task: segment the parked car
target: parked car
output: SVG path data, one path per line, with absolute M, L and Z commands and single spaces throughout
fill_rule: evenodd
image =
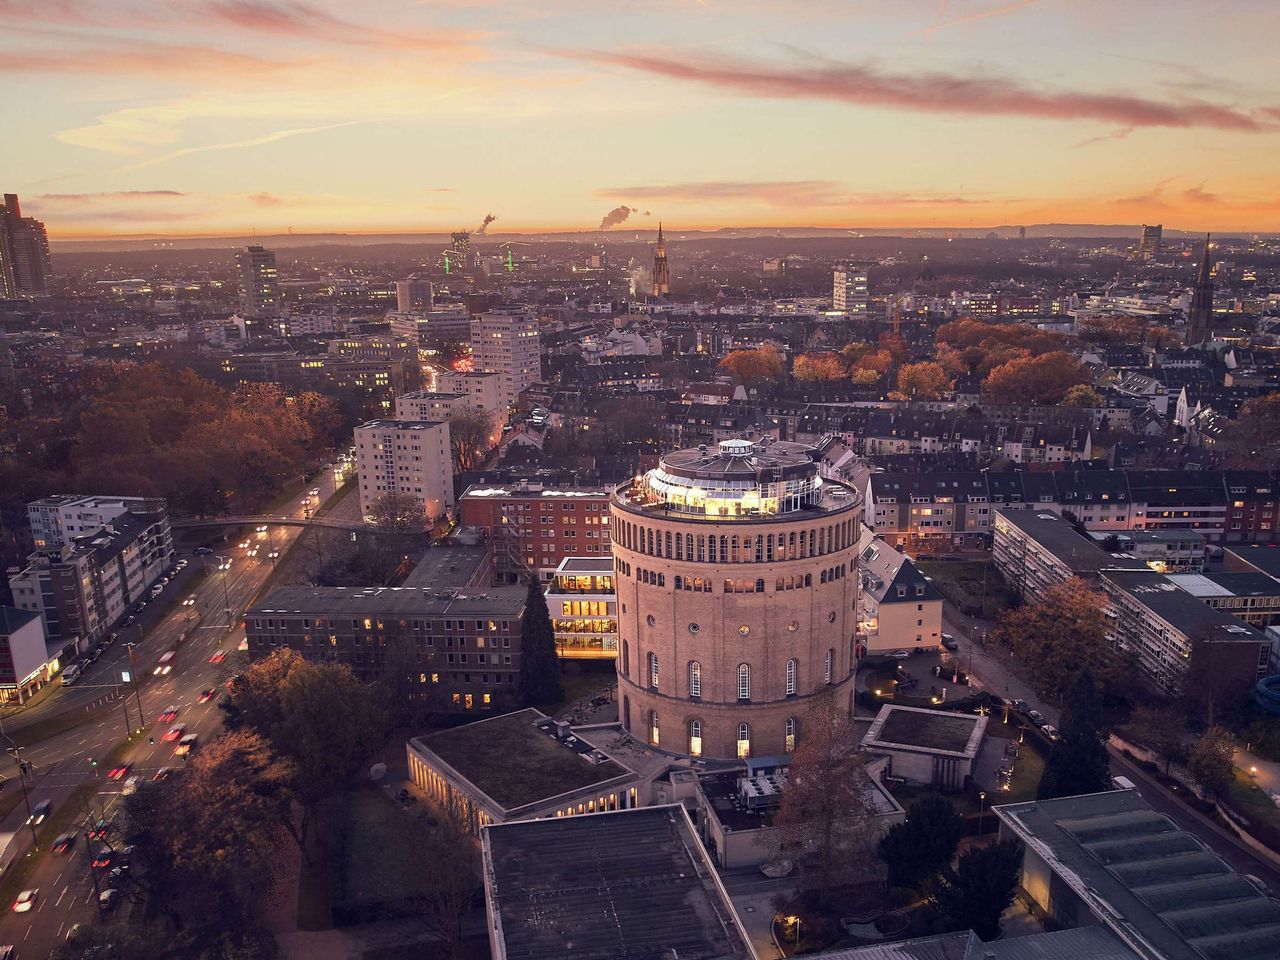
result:
M 1027 711 L 1028 718 L 1038 727 L 1044 724 L 1046 721 L 1043 715 L 1037 710 L 1032 709 Z
M 118 904 L 120 895 L 118 890 L 114 888 L 107 888 L 99 893 L 99 907 L 102 912 L 109 912 L 115 909 Z
M 1015 698 L 1015 699 L 1010 700 L 1010 705 L 1016 710 L 1023 713 L 1028 712 L 1029 706 L 1025 700 Z
M 213 555 L 213 550 L 207 546 L 200 546 L 195 549 L 194 554 L 202 556 Z
M 909 658 L 911 654 L 907 649 L 900 649 L 892 652 L 890 656 L 895 659 L 904 660 Z
M 1060 739 L 1056 728 L 1050 724 L 1045 724 L 1041 729 L 1045 736 L 1052 741 L 1056 742 Z
M 943 632 L 941 635 L 941 646 L 948 651 L 956 651 L 959 645 L 954 636 Z

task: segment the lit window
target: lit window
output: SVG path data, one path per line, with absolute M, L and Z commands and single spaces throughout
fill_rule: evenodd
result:
M 689 753 L 695 757 L 701 756 L 702 750 L 702 743 L 701 724 L 700 720 L 691 720 L 689 727 Z
M 657 713 L 651 711 L 650 716 L 650 743 L 656 746 L 660 744 L 660 732 L 659 719 Z
M 796 722 L 795 718 L 787 718 L 785 725 L 784 748 L 787 753 L 794 752 L 795 746 Z
M 737 757 L 740 759 L 747 759 L 750 755 L 750 725 L 744 722 L 739 724 L 737 730 Z

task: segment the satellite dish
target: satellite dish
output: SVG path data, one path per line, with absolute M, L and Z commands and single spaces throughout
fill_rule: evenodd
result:
M 369 777 L 372 782 L 377 782 L 385 777 L 388 769 L 386 764 L 381 762 L 372 765 L 369 771 Z

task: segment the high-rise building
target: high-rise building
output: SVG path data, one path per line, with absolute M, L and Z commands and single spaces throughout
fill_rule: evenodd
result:
M 249 321 L 273 319 L 280 315 L 281 301 L 275 253 L 260 246 L 247 246 L 236 253 L 241 286 L 241 316 Z M 250 332 L 263 330 L 262 324 L 246 324 Z
M 654 250 L 654 258 L 652 282 L 652 293 L 654 297 L 663 296 L 669 294 L 670 284 L 669 267 L 666 255 L 662 225 L 660 221 L 657 240 Z
M 473 316 L 471 323 L 471 340 L 474 369 L 478 372 L 500 374 L 499 397 L 503 404 L 510 406 L 516 403 L 520 392 L 541 379 L 540 336 L 536 316 L 521 305 L 497 306 L 487 312 Z
M 868 280 L 866 271 L 842 265 L 833 270 L 833 310 L 852 319 L 865 319 L 868 314 L 869 297 Z
M 449 428 L 447 422 L 387 419 L 369 421 L 355 428 L 354 435 L 362 516 L 368 519 L 374 503 L 385 494 L 394 492 L 411 494 L 421 500 L 425 516 L 432 522 L 454 508 L 454 495 Z
M 27 296 L 37 296 L 47 293 L 51 266 L 46 226 L 39 220 L 23 217 L 17 194 L 4 194 L 4 203 L 0 207 L 0 298 L 11 299 Z
M 405 279 L 396 282 L 397 312 L 402 313 L 408 313 L 416 311 L 431 311 L 434 305 L 432 285 L 428 279 L 413 275 Z
M 1149 225 L 1143 224 L 1139 248 L 1139 257 L 1144 260 L 1152 260 L 1158 258 L 1161 252 L 1162 242 L 1162 224 Z
M 725 440 L 714 450 L 705 446 L 666 453 L 656 468 L 615 490 L 611 500 L 613 546 L 619 625 L 618 694 L 621 722 L 632 735 L 670 753 L 725 758 L 778 755 L 792 751 L 804 715 L 814 695 L 831 692 L 844 709 L 852 709 L 858 614 L 858 498 L 848 486 L 820 477 L 816 450 L 798 443 Z
M 1207 234 L 1202 259 L 1188 314 L 1186 345 L 1191 346 L 1201 343 L 1211 336 L 1213 327 L 1213 305 L 1214 285 L 1211 274 L 1210 249 L 1210 241 Z

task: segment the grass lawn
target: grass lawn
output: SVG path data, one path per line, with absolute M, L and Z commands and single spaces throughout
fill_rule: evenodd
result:
M 966 614 L 976 613 L 986 618 L 994 618 L 1012 603 L 1011 593 L 992 562 L 974 560 L 970 561 L 918 561 L 917 566 L 934 581 L 938 588 L 948 600 Z
M 399 834 L 398 828 L 405 815 L 375 789 L 370 788 L 353 791 L 346 800 L 343 828 L 345 835 L 341 859 L 336 865 L 333 903 L 375 903 L 400 900 L 404 894 L 406 880 L 402 877 L 397 858 L 388 856 L 388 849 Z
M 999 803 L 1017 803 L 1035 799 L 1039 784 L 1043 776 L 1046 758 L 1028 741 L 1022 744 L 1022 748 L 1015 764 L 1010 791 L 1000 795 Z
M 905 808 L 909 808 L 911 804 L 930 796 L 941 796 L 948 800 L 961 815 L 968 814 L 978 815 L 979 811 L 979 803 L 977 799 L 973 798 L 962 792 L 945 793 L 929 788 L 906 785 L 893 785 L 890 790 L 894 798 Z
M 1233 809 L 1250 820 L 1267 824 L 1273 829 L 1280 830 L 1280 808 L 1273 803 L 1266 791 L 1258 787 L 1255 781 L 1242 768 L 1234 768 L 1235 778 L 1229 786 L 1230 804 Z

